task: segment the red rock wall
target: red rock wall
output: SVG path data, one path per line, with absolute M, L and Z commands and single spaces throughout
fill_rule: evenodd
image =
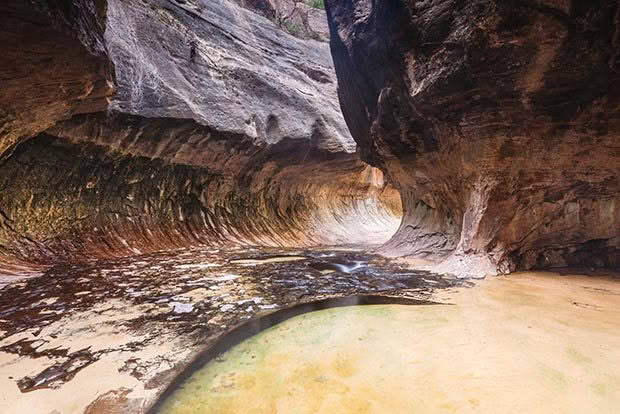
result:
M 399 193 L 384 183 L 381 172 L 360 161 L 339 109 L 328 44 L 301 40 L 284 33 L 277 25 L 226 0 L 52 1 L 34 3 L 11 0 L 0 5 L 1 52 L 7 59 L 1 62 L 3 84 L 0 93 L 2 114 L 8 114 L 0 126 L 0 270 L 109 256 L 130 255 L 178 247 L 205 245 L 253 244 L 279 246 L 385 242 L 397 227 L 401 210 Z
M 398 232 L 385 247 L 386 252 L 431 258 L 443 263 L 436 269 L 472 276 L 531 268 L 568 265 L 619 266 L 620 231 L 620 72 L 620 5 L 614 0 L 585 2 L 475 1 L 422 2 L 399 0 L 344 2 L 329 0 L 327 4 L 332 50 L 339 86 L 342 112 L 366 162 L 381 168 L 402 193 L 405 217 Z

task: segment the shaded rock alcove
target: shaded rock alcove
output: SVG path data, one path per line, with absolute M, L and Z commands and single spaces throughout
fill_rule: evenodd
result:
M 403 200 L 404 218 L 396 235 L 384 246 L 384 252 L 430 258 L 442 263 L 436 269 L 466 275 L 506 273 L 519 269 L 574 265 L 618 267 L 620 256 L 620 119 L 619 2 L 612 0 L 586 2 L 572 1 L 460 1 L 429 2 L 390 0 L 347 2 L 328 0 L 326 4 L 342 112 L 365 161 L 385 172 L 389 181 L 398 188 Z

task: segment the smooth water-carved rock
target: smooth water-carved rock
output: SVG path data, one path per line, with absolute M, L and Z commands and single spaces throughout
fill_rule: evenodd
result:
M 12 89 L 4 89 L 3 111 L 12 114 L 12 121 L 3 123 L 0 139 L 0 262 L 47 264 L 96 256 L 127 255 L 188 245 L 235 243 L 288 246 L 353 242 L 384 242 L 397 227 L 400 208 L 399 194 L 384 182 L 381 172 L 361 162 L 339 107 L 328 43 L 294 38 L 268 19 L 225 0 L 170 0 L 41 2 L 39 8 L 14 0 L 0 7 L 12 12 L 2 16 L 12 24 L 2 26 L 3 36 L 20 39 L 17 46 L 4 42 L 8 55 L 5 74 Z M 18 47 L 26 51 L 46 49 L 40 60 L 32 60 L 36 53 L 16 53 Z M 25 37 L 22 32 L 31 25 L 38 29 Z M 34 12 L 39 20 L 32 23 L 27 17 Z M 107 88 L 104 93 L 95 87 L 101 83 Z M 12 125 L 22 125 L 18 135 Z M 42 78 L 51 79 L 41 87 Z
M 229 163 L 234 171 L 171 162 L 146 156 L 125 155 L 91 143 L 73 143 L 47 135 L 20 145 L 3 167 L 0 186 L 11 191 L 12 197 L 2 200 L 3 212 L 12 219 L 0 228 L 5 256 L 41 264 L 80 260 L 86 257 L 104 257 L 138 254 L 195 245 L 225 245 L 233 243 L 273 246 L 303 246 L 350 243 L 382 243 L 398 226 L 399 197 L 395 190 L 383 186 L 380 171 L 357 163 L 353 155 L 348 159 L 331 156 L 310 147 L 278 145 L 268 153 L 259 151 L 251 156 L 227 154 L 226 148 L 235 148 L 228 139 L 212 140 L 204 148 L 203 161 Z M 170 120 L 158 120 L 170 126 Z M 179 138 L 187 130 L 179 129 Z
M 334 151 L 354 152 L 355 145 L 340 114 L 329 48 L 321 42 L 301 40 L 287 34 L 270 21 L 224 0 L 200 1 L 152 0 L 137 2 L 130 7 L 121 0 L 108 0 L 106 43 L 115 68 L 119 90 L 110 107 L 116 111 L 148 117 L 168 117 L 193 119 L 218 131 L 242 134 L 254 139 L 256 144 L 273 144 L 285 139 L 315 139 L 318 147 L 326 147 Z
M 616 266 L 620 263 L 620 18 L 620 4 L 615 0 L 551 2 L 452 1 L 436 2 L 388 0 L 348 2 L 326 1 L 331 33 L 331 47 L 338 79 L 342 111 L 364 160 L 382 169 L 399 189 L 403 198 L 404 218 L 399 230 L 385 247 L 387 252 L 444 260 L 438 268 L 464 275 L 484 275 L 538 267 L 573 265 Z

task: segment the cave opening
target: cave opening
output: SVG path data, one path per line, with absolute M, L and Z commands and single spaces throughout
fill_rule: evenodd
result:
M 322 0 L 5 0 L 0 3 L 0 299 L 0 413 L 146 413 L 150 412 L 269 413 L 547 412 L 552 411 L 612 413 L 620 404 L 620 381 L 614 352 L 619 345 L 620 173 L 618 94 L 620 87 L 620 6 L 616 0 L 570 1 L 512 2 L 509 8 L 502 1 Z

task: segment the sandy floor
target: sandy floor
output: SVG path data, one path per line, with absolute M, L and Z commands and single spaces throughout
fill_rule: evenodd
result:
M 165 413 L 269 414 L 343 413 L 619 413 L 620 402 L 620 281 L 602 277 L 572 276 L 544 273 L 522 273 L 478 282 L 476 288 L 440 293 L 442 299 L 454 306 L 414 306 L 380 305 L 331 309 L 307 314 L 291 319 L 241 344 L 200 370 L 171 398 L 163 409 Z

